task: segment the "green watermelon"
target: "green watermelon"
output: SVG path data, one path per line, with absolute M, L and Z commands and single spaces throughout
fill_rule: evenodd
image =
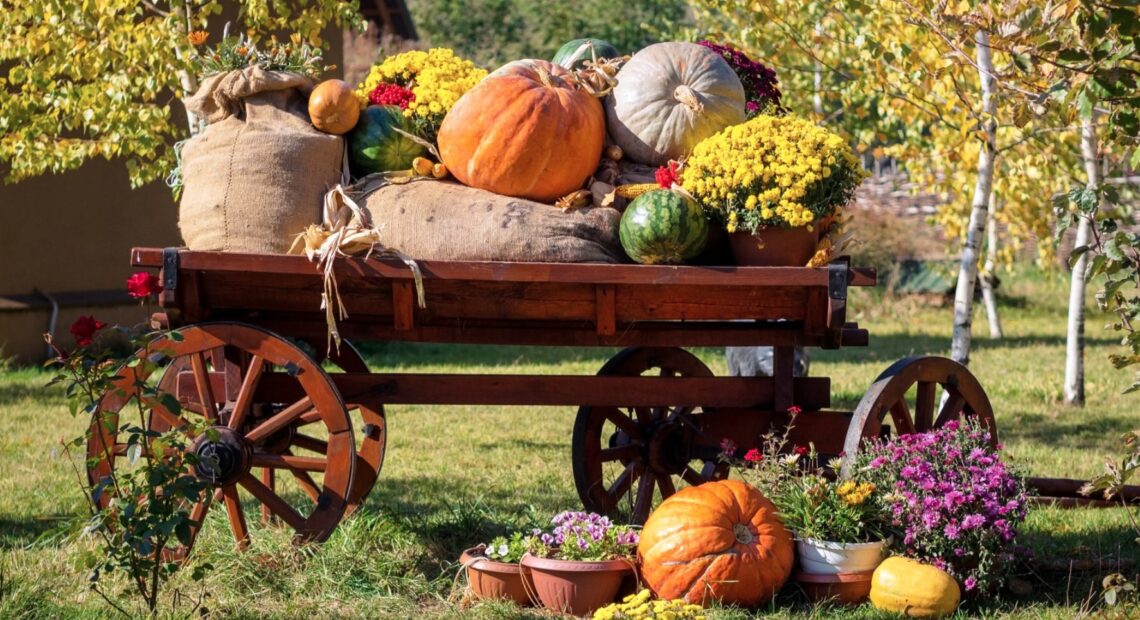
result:
M 704 212 L 695 201 L 682 193 L 666 189 L 649 191 L 639 196 L 628 205 L 620 221 L 619 235 L 621 244 L 629 257 L 641 264 L 676 264 L 696 257 L 703 251 L 708 239 L 708 225 Z
M 553 57 L 552 62 L 568 70 L 584 68 L 585 60 L 593 60 L 595 55 L 599 60 L 603 58 L 619 58 L 622 54 L 610 43 L 601 39 L 587 38 L 572 40 L 562 46 Z
M 410 134 L 414 131 L 410 122 L 404 117 L 400 108 L 396 106 L 384 106 L 372 105 L 362 111 L 358 123 L 348 135 L 348 145 L 350 169 L 354 177 L 358 178 L 375 172 L 405 170 L 411 168 L 413 159 L 426 153 L 427 149 L 407 136 L 395 131 L 395 127 Z

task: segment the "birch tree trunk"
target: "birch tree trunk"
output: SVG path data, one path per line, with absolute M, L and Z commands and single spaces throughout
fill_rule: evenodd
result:
M 995 215 L 997 206 L 995 195 L 991 190 L 986 228 L 986 260 L 981 277 L 981 284 L 984 306 L 986 311 L 991 339 L 1001 339 L 1003 335 L 1000 318 L 996 304 L 996 296 L 994 290 L 997 246 L 998 238 L 996 227 L 997 225 Z
M 962 252 L 954 305 L 954 319 L 951 358 L 965 365 L 969 364 L 973 296 L 977 279 L 979 251 L 986 225 L 990 195 L 992 191 L 996 145 L 996 107 L 994 70 L 988 32 L 980 29 L 975 36 L 977 63 L 982 92 L 982 105 L 980 120 L 985 136 L 985 142 L 979 152 L 977 167 L 977 178 L 972 201 L 972 207 L 965 245 Z
M 1064 392 L 1065 402 L 1077 406 L 1083 406 L 1085 402 L 1084 359 L 1084 302 L 1088 261 L 1088 252 L 1080 256 L 1072 268 L 1067 328 Z M 1090 117 L 1082 120 L 1081 137 L 1081 152 L 1087 178 L 1087 187 L 1095 191 L 1101 182 L 1097 159 L 1096 117 L 1095 111 Z M 1081 217 L 1078 224 L 1074 248 L 1088 245 L 1091 234 L 1092 217 Z

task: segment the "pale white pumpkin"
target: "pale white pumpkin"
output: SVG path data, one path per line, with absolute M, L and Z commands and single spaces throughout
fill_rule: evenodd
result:
M 741 81 L 727 62 L 716 52 L 697 44 L 681 42 L 665 42 L 649 46 L 634 55 L 618 72 L 618 84 L 605 101 L 608 131 L 612 141 L 621 147 L 629 159 L 644 164 L 659 165 L 686 155 L 702 140 L 727 127 L 744 121 L 746 97 Z

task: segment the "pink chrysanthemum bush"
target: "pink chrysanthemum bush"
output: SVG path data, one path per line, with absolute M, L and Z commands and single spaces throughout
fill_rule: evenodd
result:
M 976 424 L 951 422 L 944 427 L 927 433 L 900 436 L 890 440 L 869 443 L 857 458 L 861 477 L 874 481 L 883 489 L 888 489 L 883 503 L 895 532 L 894 544 L 901 553 L 944 569 L 956 578 L 967 591 L 990 591 L 1001 584 L 1013 563 L 1018 528 L 1027 514 L 1027 500 L 1024 481 L 1001 457 L 1000 449 L 991 448 L 989 433 Z

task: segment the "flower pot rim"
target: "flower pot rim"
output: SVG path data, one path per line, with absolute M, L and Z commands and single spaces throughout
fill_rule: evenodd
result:
M 885 539 L 871 542 L 855 543 L 844 543 L 824 540 L 806 537 L 802 538 L 796 537 L 795 542 L 826 549 L 842 550 L 863 549 L 878 547 L 883 547 L 889 544 L 890 539 Z
M 461 553 L 460 562 L 466 567 L 478 567 L 477 570 L 505 573 L 517 573 L 521 571 L 520 563 L 512 563 L 495 560 L 486 557 L 483 552 L 486 546 L 480 545 L 466 549 Z
M 540 557 L 528 553 L 524 555 L 520 562 L 520 566 L 542 570 L 553 570 L 569 572 L 582 572 L 602 570 L 626 570 L 633 571 L 635 566 L 635 560 L 631 558 L 621 558 L 609 560 L 570 560 Z

